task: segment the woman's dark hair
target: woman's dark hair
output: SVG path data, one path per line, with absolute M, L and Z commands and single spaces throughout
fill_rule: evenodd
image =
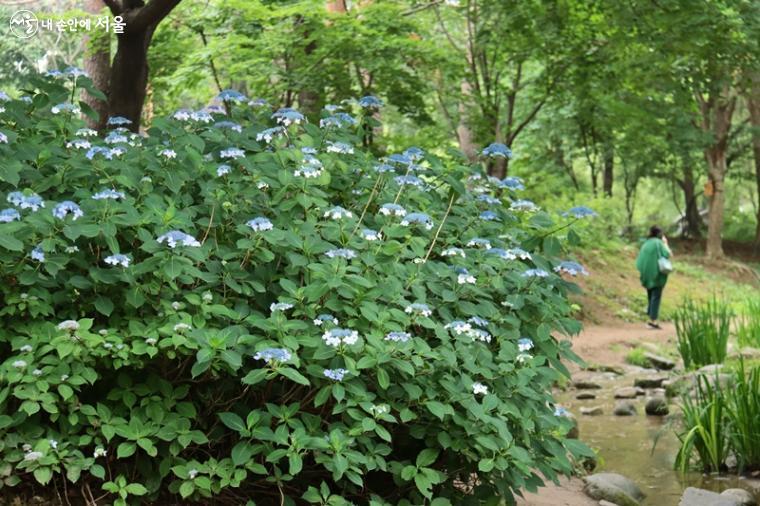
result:
M 662 229 L 658 226 L 655 225 L 650 228 L 649 234 L 649 238 L 662 238 L 663 233 Z

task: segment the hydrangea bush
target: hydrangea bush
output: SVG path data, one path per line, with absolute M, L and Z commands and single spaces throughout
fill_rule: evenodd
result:
M 110 118 L 108 132 L 100 136 L 83 126 L 77 111 L 91 112 L 76 99 L 88 79 L 64 74 L 32 81 L 25 98 L 3 99 L 0 117 L 0 247 L 0 484 L 26 491 L 42 483 L 74 498 L 126 504 L 221 500 L 223 504 L 495 504 L 557 475 L 571 472 L 573 458 L 589 452 L 582 444 L 564 438 L 571 423 L 553 403 L 550 387 L 565 371 L 561 359 L 575 358 L 563 336 L 577 331 L 566 296 L 582 267 L 566 262 L 556 235 L 576 217 L 548 214 L 518 196 L 520 181 L 487 179 L 483 163 L 467 165 L 434 157 L 417 148 L 379 158 L 360 143 L 381 102 L 373 97 L 325 110 L 320 127 L 292 109 L 273 110 L 230 90 L 218 98 L 226 105 L 155 120 L 147 136 L 129 133 L 125 118 Z M 492 149 L 483 156 L 505 156 L 505 149 Z

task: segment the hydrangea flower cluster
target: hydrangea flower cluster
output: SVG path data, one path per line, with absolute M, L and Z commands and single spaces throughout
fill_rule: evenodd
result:
M 178 246 L 195 247 L 200 247 L 201 243 L 196 239 L 190 235 L 178 230 L 173 230 L 162 235 L 157 238 L 157 243 L 166 243 L 172 250 Z
M 405 308 L 405 313 L 413 315 L 419 315 L 424 317 L 428 317 L 432 315 L 432 311 L 430 307 L 426 304 L 422 303 L 412 303 Z
M 319 314 L 313 321 L 314 325 L 321 326 L 327 323 L 331 323 L 334 325 L 338 325 L 340 321 L 331 314 Z
M 323 341 L 329 346 L 336 347 L 343 345 L 354 345 L 358 340 L 359 336 L 357 331 L 349 329 L 339 328 L 338 327 L 325 331 L 322 337 Z
M 53 216 L 59 219 L 65 219 L 69 214 L 72 216 L 72 220 L 76 220 L 81 217 L 82 217 L 84 213 L 76 203 L 69 201 L 63 201 L 55 206 L 52 212 Z
M 345 375 L 349 373 L 349 371 L 345 369 L 340 368 L 336 369 L 325 369 L 323 373 L 325 377 L 334 381 L 340 382 L 344 379 Z
M 256 352 L 253 356 L 254 360 L 264 360 L 267 364 L 282 363 L 290 361 L 292 357 L 290 351 L 282 348 L 268 348 Z
M 116 254 L 108 256 L 104 259 L 105 263 L 110 265 L 117 266 L 117 265 L 125 268 L 129 267 L 131 260 L 129 256 L 122 254 Z
M 384 340 L 388 341 L 397 342 L 408 342 L 411 338 L 411 334 L 407 332 L 394 331 L 386 334 Z
M 248 221 L 246 225 L 256 232 L 261 232 L 268 231 L 273 229 L 273 225 L 271 221 L 264 217 L 258 217 Z

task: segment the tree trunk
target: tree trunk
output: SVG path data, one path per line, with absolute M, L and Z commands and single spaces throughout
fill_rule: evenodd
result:
M 88 34 L 83 37 L 83 44 L 85 48 L 84 69 L 93 81 L 94 86 L 108 97 L 109 91 L 110 61 L 110 37 L 108 33 L 98 33 L 93 36 Z M 104 128 L 108 115 L 108 103 L 85 92 L 82 99 L 99 115 L 97 119 L 85 117 L 89 127 L 99 131 Z M 85 0 L 85 12 L 95 15 L 101 13 L 105 7 L 103 0 Z
M 471 85 L 466 79 L 462 79 L 460 86 L 461 94 L 458 107 L 459 119 L 456 131 L 460 149 L 471 163 L 477 158 L 476 151 L 473 141 L 473 135 L 469 125 L 470 116 L 468 109 L 469 107 L 468 100 L 471 96 Z
M 135 132 L 139 131 L 141 114 L 145 99 L 148 79 L 148 71 L 147 52 L 155 26 L 150 26 L 145 29 L 136 31 L 129 31 L 119 35 L 116 54 L 113 61 L 111 72 L 109 102 L 109 112 L 111 116 L 121 116 L 133 121 L 129 128 Z
M 679 182 L 684 194 L 684 199 L 685 207 L 684 216 L 686 224 L 684 231 L 684 235 L 693 238 L 701 238 L 701 232 L 702 220 L 700 215 L 698 206 L 692 167 L 685 163 L 683 170 L 683 180 Z
M 712 187 L 712 194 L 709 201 L 709 212 L 706 254 L 709 259 L 718 259 L 724 256 L 722 245 L 722 233 L 724 218 L 725 190 L 724 183 L 727 167 L 726 158 L 731 121 L 736 102 L 736 98 L 729 86 L 725 85 L 721 88 L 719 96 L 713 95 L 707 100 L 698 92 L 697 97 L 702 115 L 702 130 L 712 135 L 714 142 L 703 151 L 707 162 L 709 180 Z
M 612 144 L 608 143 L 604 149 L 604 153 L 603 186 L 603 190 L 606 196 L 612 196 L 613 185 L 614 155 L 614 149 Z
M 747 94 L 746 99 L 750 117 L 750 122 L 753 129 L 753 141 L 752 143 L 753 149 L 758 203 L 757 201 L 756 215 L 757 223 L 755 241 L 756 246 L 760 248 L 760 73 L 756 73 L 751 78 L 751 88 Z

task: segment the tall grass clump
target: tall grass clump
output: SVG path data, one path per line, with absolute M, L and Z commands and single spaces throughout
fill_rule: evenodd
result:
M 682 396 L 683 431 L 678 435 L 681 445 L 676 457 L 675 466 L 683 472 L 694 464 L 705 472 L 725 471 L 729 467 L 726 462 L 729 455 L 735 456 L 737 469 L 741 472 L 760 469 L 760 378 L 760 366 L 753 366 L 748 374 L 742 361 L 739 368 L 734 371 L 729 383 L 730 387 L 722 386 L 718 377 L 710 378 L 704 375 L 697 376 L 695 391 L 691 394 L 687 393 Z
M 749 346 L 756 347 L 760 347 L 760 297 L 747 299 L 740 313 L 735 320 L 736 328 L 736 335 L 740 346 L 744 347 Z
M 714 297 L 706 302 L 700 303 L 687 299 L 676 310 L 674 316 L 678 342 L 678 350 L 682 358 L 686 369 L 695 369 L 708 364 L 722 363 L 725 359 L 727 350 L 727 343 L 730 331 L 730 326 L 733 314 L 726 302 Z

